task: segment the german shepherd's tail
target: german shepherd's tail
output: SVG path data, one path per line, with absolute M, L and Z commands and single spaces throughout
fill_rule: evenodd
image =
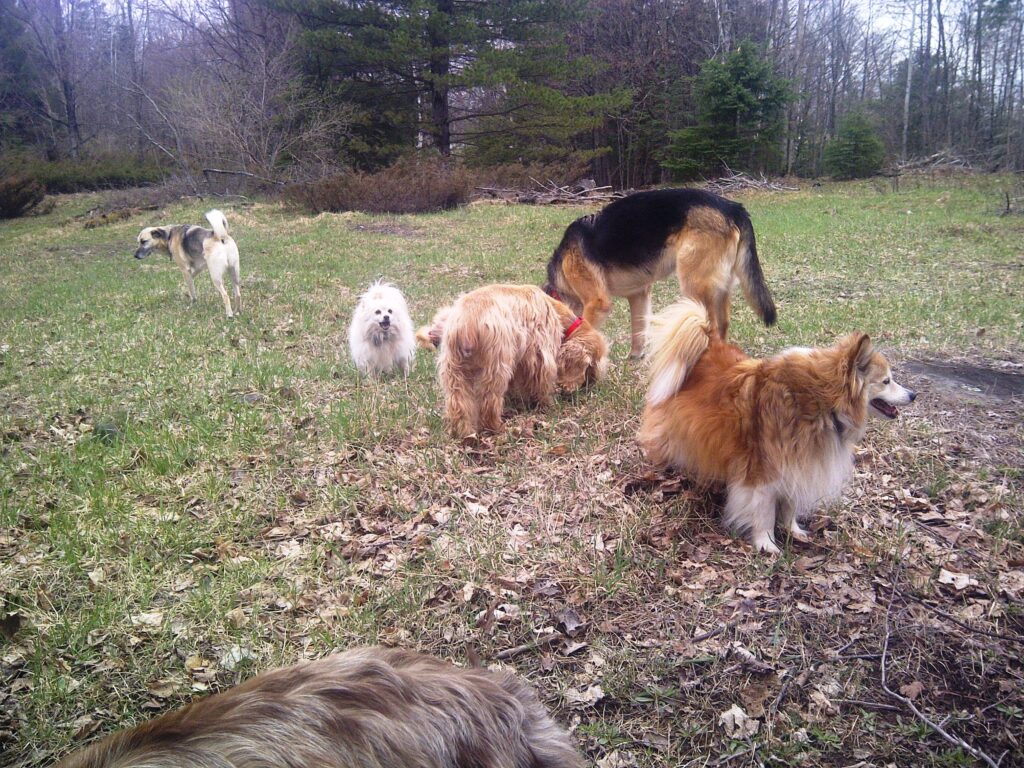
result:
M 223 242 L 229 235 L 227 219 L 220 210 L 214 209 L 209 211 L 205 214 L 205 218 L 209 221 L 216 237 Z
M 740 231 L 739 252 L 740 271 L 738 277 L 748 302 L 761 318 L 766 326 L 772 326 L 776 321 L 776 308 L 771 293 L 768 288 L 759 261 L 756 246 L 756 241 L 751 221 L 745 210 L 741 209 L 736 221 Z
M 700 303 L 691 299 L 682 299 L 654 316 L 651 321 L 650 346 L 649 384 L 647 402 L 651 405 L 656 405 L 669 399 L 682 387 L 689 373 L 708 347 L 711 330 L 706 308 Z

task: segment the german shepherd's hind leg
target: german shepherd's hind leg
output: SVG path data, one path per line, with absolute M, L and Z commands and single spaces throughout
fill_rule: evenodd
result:
M 773 537 L 776 515 L 776 496 L 771 488 L 764 486 L 752 486 L 730 483 L 723 521 L 726 527 L 738 533 L 744 534 L 756 551 L 763 551 L 770 554 L 779 554 L 780 550 Z
M 724 341 L 727 337 L 730 321 L 730 294 L 728 290 L 716 292 L 711 300 L 712 304 L 709 307 L 709 315 L 712 321 L 713 327 Z
M 707 310 L 713 333 L 723 340 L 727 338 L 729 322 L 729 310 L 730 292 L 733 281 L 732 267 L 736 259 L 736 239 L 722 232 L 691 230 L 684 233 L 676 242 L 676 271 L 682 295 L 700 302 Z
M 628 297 L 631 320 L 631 340 L 630 359 L 639 359 L 643 357 L 647 337 L 649 320 L 651 312 L 651 286 L 647 286 L 645 289 Z

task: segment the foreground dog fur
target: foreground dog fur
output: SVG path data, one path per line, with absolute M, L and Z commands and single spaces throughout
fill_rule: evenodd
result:
M 413 327 L 405 298 L 399 289 L 389 284 L 378 281 L 361 296 L 354 312 L 349 331 L 349 347 L 354 364 L 364 374 L 374 376 L 388 374 L 397 366 L 407 377 L 415 357 L 415 341 Z
M 823 500 L 838 495 L 853 469 L 853 448 L 864 435 L 868 413 L 891 419 L 899 415 L 895 406 L 909 404 L 917 395 L 893 382 L 888 361 L 873 349 L 868 335 L 853 332 L 828 349 L 792 348 L 764 361 L 749 358 L 737 347 L 719 340 L 703 306 L 685 299 L 655 318 L 652 339 L 651 382 L 638 440 L 651 461 L 691 473 L 701 480 L 725 482 L 728 493 L 724 521 L 727 526 L 746 535 L 757 550 L 779 553 L 773 534 L 777 519 L 795 539 L 806 540 L 808 534 L 797 522 Z
M 478 669 L 462 669 L 424 655 L 395 649 L 364 648 L 267 672 L 226 692 L 201 700 L 135 728 L 118 733 L 63 760 L 57 768 L 250 768 L 254 766 L 288 766 L 295 768 L 465 768 L 473 766 L 497 768 L 582 768 L 584 764 L 564 731 L 556 725 L 526 685 L 513 675 Z
M 482 431 L 497 432 L 502 427 L 501 415 L 506 394 L 531 405 L 547 406 L 557 391 L 572 392 L 603 377 L 608 365 L 608 346 L 604 337 L 585 320 L 576 316 L 565 304 L 546 295 L 539 287 L 521 285 L 489 285 L 462 295 L 449 310 L 438 312 L 433 329 L 420 330 L 421 342 L 432 343 L 431 334 L 439 340 L 438 373 L 445 399 L 447 419 L 451 433 L 458 438 L 465 438 Z
M 240 272 L 238 246 L 229 234 L 226 218 L 219 210 L 211 210 L 204 215 L 213 227 L 212 231 L 199 226 L 179 225 L 144 228 L 138 236 L 138 247 L 134 255 L 136 259 L 142 259 L 155 250 L 166 251 L 181 269 L 192 304 L 198 300 L 193 278 L 207 267 L 214 286 L 222 298 L 228 319 L 241 312 Z M 226 271 L 231 276 L 235 301 L 234 311 L 223 280 Z
M 641 357 L 645 345 L 653 284 L 676 272 L 682 294 L 698 301 L 709 309 L 714 329 L 725 339 L 728 333 L 730 292 L 736 280 L 741 284 L 748 301 L 767 326 L 776 320 L 776 310 L 759 263 L 751 220 L 743 206 L 706 191 L 691 189 L 665 189 L 637 193 L 611 203 L 598 213 L 578 219 L 569 226 L 548 265 L 546 292 L 567 302 L 595 328 L 601 327 L 611 309 L 611 296 L 627 297 L 630 307 L 632 336 L 631 357 Z

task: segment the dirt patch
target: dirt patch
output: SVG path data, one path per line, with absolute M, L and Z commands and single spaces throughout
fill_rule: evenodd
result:
M 387 235 L 408 238 L 412 238 L 420 236 L 423 233 L 417 228 L 402 224 L 381 222 L 368 224 L 359 223 L 350 225 L 350 229 L 356 231 Z
M 927 379 L 935 386 L 941 389 L 957 391 L 966 391 L 986 398 L 1005 399 L 1024 397 L 1024 374 L 988 368 L 964 362 L 912 361 L 903 364 L 903 368 L 912 374 Z

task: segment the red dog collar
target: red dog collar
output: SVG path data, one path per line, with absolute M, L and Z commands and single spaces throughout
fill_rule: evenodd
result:
M 580 326 L 583 322 L 583 317 L 576 317 L 575 319 L 565 331 L 563 337 L 563 342 L 569 338 Z

